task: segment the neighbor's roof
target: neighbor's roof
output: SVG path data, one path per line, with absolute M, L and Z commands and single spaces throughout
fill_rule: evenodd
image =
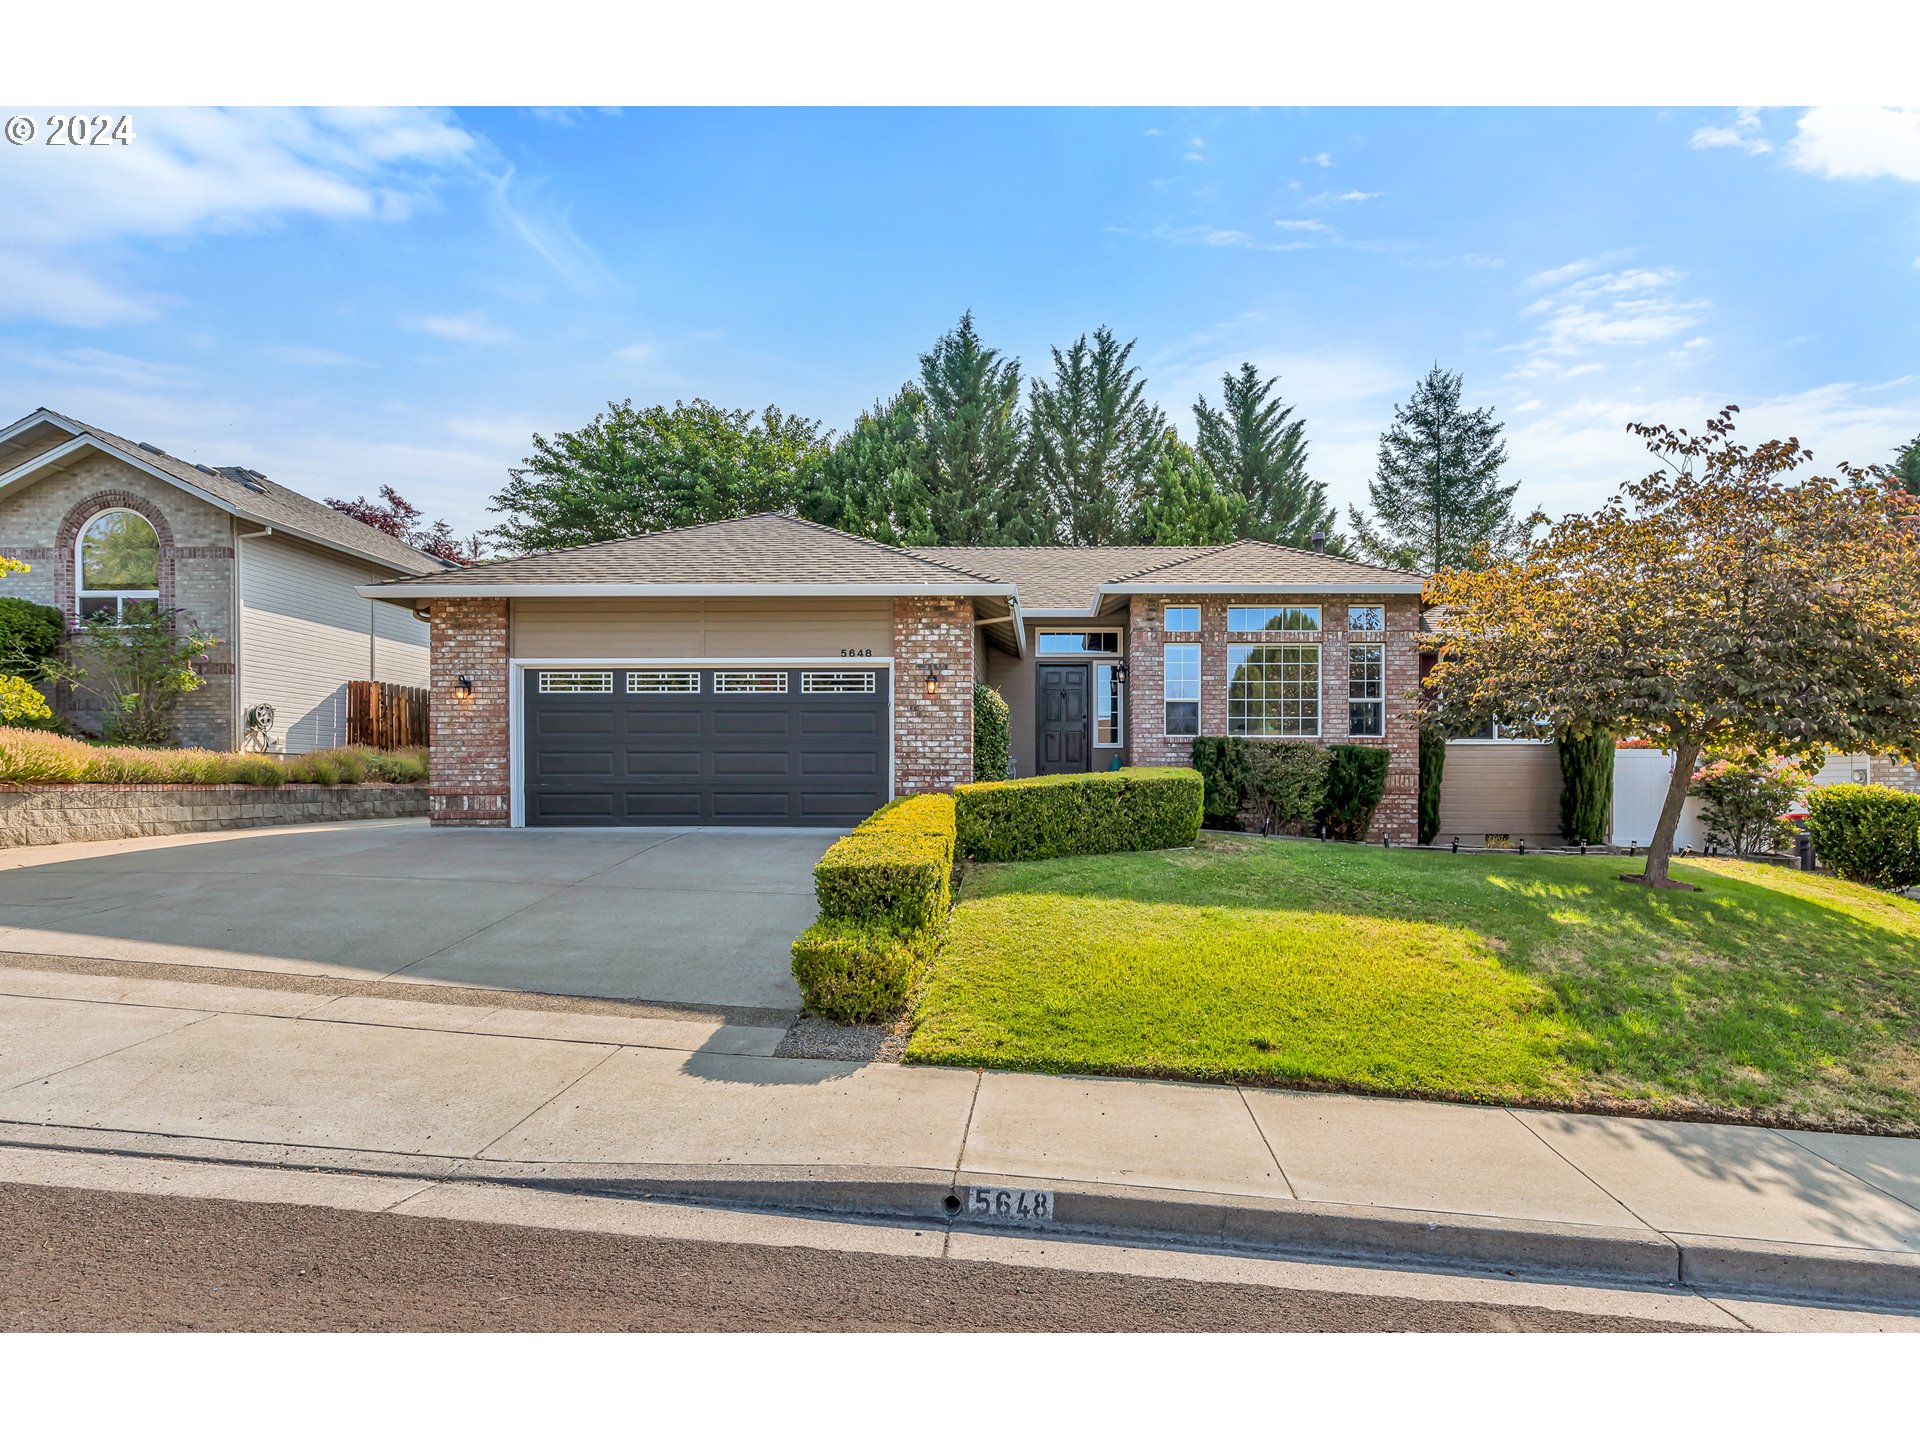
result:
M 769 513 L 635 536 L 363 587 L 362 593 L 397 599 L 449 595 L 810 593 L 959 594 L 1013 596 L 1012 584 L 784 514 Z
M 22 445 L 0 446 L 0 485 L 5 485 L 15 472 L 28 473 L 65 456 L 75 442 L 89 443 L 150 472 L 177 483 L 232 514 L 282 532 L 370 560 L 403 573 L 445 569 L 444 563 L 323 503 L 278 484 L 258 472 L 244 467 L 214 468 L 183 460 L 155 447 L 133 441 L 44 408 L 0 430 L 0 439 L 14 439 L 42 423 L 65 431 L 75 439 L 38 452 L 20 465 L 5 465 L 5 453 Z

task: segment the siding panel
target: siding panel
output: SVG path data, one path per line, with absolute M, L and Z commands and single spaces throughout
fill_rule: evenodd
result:
M 758 658 L 832 658 L 846 649 L 866 649 L 876 658 L 893 654 L 893 600 L 861 597 L 799 597 L 793 598 L 717 597 L 625 601 L 618 599 L 520 599 L 512 602 L 512 654 L 521 659 Z
M 271 704 L 277 713 L 272 733 L 277 747 L 292 754 L 346 743 L 346 681 L 374 677 L 374 608 L 390 608 L 354 594 L 353 586 L 388 577 L 385 572 L 339 559 L 298 543 L 275 536 L 241 540 L 241 710 L 259 703 Z
M 1502 834 L 1538 845 L 1560 843 L 1559 802 L 1563 783 L 1556 746 L 1549 742 L 1449 742 L 1442 779 L 1438 844 L 1449 844 L 1456 835 L 1464 845 L 1478 846 L 1488 834 Z

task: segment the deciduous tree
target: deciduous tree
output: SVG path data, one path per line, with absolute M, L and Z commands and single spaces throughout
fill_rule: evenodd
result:
M 1325 486 L 1307 475 L 1304 423 L 1272 392 L 1279 377 L 1260 379 L 1256 366 L 1249 362 L 1223 376 L 1223 405 L 1216 411 L 1203 396 L 1195 400 L 1196 448 L 1220 484 L 1245 501 L 1242 536 L 1302 546 L 1317 532 L 1333 537 L 1336 515 L 1326 499 Z M 1327 548 L 1344 554 L 1344 544 L 1334 537 Z
M 1592 514 L 1567 516 L 1484 570 L 1444 569 L 1430 583 L 1439 655 L 1428 682 L 1453 714 L 1501 721 L 1545 735 L 1600 726 L 1644 737 L 1675 753 L 1673 773 L 1640 881 L 1666 886 L 1675 829 L 1703 749 L 1738 746 L 1798 757 L 1826 750 L 1911 752 L 1920 747 L 1920 505 L 1885 475 L 1841 464 L 1835 477 L 1797 477 L 1812 457 L 1794 438 L 1747 447 L 1733 440 L 1735 406 L 1726 408 L 1698 435 L 1663 425 L 1631 425 L 1661 466 Z
M 362 496 L 353 500 L 327 499 L 327 505 L 436 558 L 461 567 L 477 563 L 484 547 L 480 536 L 472 536 L 463 542 L 454 537 L 450 523 L 443 519 L 424 525 L 420 522 L 424 511 L 406 500 L 390 485 L 380 487 L 381 500 L 377 503 Z

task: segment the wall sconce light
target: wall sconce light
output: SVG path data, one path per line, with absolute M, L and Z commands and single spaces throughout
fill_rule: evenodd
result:
M 463 700 L 470 699 L 473 691 L 473 683 L 470 676 L 463 673 L 458 676 L 454 688 L 455 696 Z
M 938 681 L 941 677 L 941 673 L 936 667 L 929 665 L 925 672 L 925 694 L 928 699 L 936 698 Z

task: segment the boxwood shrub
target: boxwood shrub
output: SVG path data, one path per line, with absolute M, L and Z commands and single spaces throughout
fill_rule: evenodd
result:
M 1920 886 L 1920 796 L 1883 785 L 1843 784 L 1812 789 L 1807 796 L 1808 826 L 1816 855 L 1844 879 L 1895 891 Z
M 1010 754 L 1010 707 L 998 691 L 983 684 L 976 684 L 973 691 L 974 713 L 974 781 L 1002 780 L 1007 777 Z
M 1191 758 L 1193 767 L 1204 780 L 1203 823 L 1210 827 L 1236 830 L 1242 828 L 1242 812 L 1249 800 L 1252 775 L 1246 743 L 1237 737 L 1203 736 L 1192 741 Z
M 961 785 L 955 791 L 960 852 L 980 861 L 1015 861 L 1191 846 L 1196 840 L 1202 817 L 1204 782 L 1198 771 L 1183 767 L 1132 767 L 1113 771 Z
M 951 904 L 951 881 L 955 852 L 955 802 L 950 795 L 925 795 L 892 801 L 832 845 L 813 870 L 820 919 L 794 942 L 792 970 L 808 1012 L 844 1023 L 868 1023 L 901 1010 L 938 942 Z

